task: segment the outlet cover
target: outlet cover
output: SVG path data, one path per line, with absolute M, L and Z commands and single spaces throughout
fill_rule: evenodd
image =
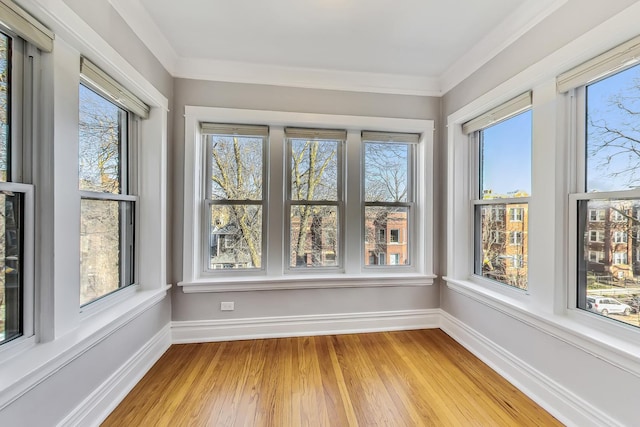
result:
M 233 311 L 234 309 L 234 302 L 221 302 L 221 303 L 220 307 L 221 311 Z

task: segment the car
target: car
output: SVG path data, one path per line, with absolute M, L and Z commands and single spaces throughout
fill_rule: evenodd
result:
M 611 314 L 621 314 L 628 316 L 632 312 L 632 308 L 630 306 L 610 297 L 609 297 L 591 295 L 587 297 L 587 305 L 588 309 L 604 316 Z

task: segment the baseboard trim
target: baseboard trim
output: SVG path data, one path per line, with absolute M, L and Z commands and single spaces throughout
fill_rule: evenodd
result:
M 170 324 L 168 323 L 103 383 L 98 387 L 81 403 L 59 423 L 57 427 L 99 426 L 149 370 L 158 359 L 164 354 L 171 344 L 171 335 Z
M 424 309 L 422 310 L 408 310 L 358 313 L 268 317 L 195 321 L 174 321 L 171 326 L 173 343 L 191 343 L 270 338 L 339 334 L 420 329 L 439 328 L 441 309 Z
M 496 344 L 467 325 L 443 310 L 441 314 L 441 329 L 459 343 L 564 424 L 568 426 L 623 426 L 609 415 L 601 411 L 588 402 L 511 353 Z

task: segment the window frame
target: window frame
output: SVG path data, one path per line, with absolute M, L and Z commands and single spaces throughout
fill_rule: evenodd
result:
M 385 269 L 390 271 L 403 269 L 410 270 L 414 268 L 413 259 L 416 248 L 414 241 L 410 236 L 413 234 L 412 230 L 416 229 L 416 191 L 417 185 L 416 176 L 418 149 L 418 143 L 411 140 L 413 135 L 387 132 L 375 132 L 363 131 L 361 135 L 362 163 L 362 184 L 361 188 L 363 235 L 367 235 L 366 224 L 366 207 L 385 207 L 407 209 L 407 228 L 404 241 L 400 241 L 401 234 L 398 228 L 398 242 L 391 241 L 391 229 L 377 229 L 378 233 L 384 233 L 384 241 L 377 241 L 387 246 L 392 245 L 406 244 L 407 252 L 405 263 L 392 264 L 386 259 L 391 257 L 386 252 L 384 258 L 377 257 L 378 262 L 374 265 L 366 265 L 364 256 L 362 258 L 363 270 L 379 271 Z M 366 201 L 365 186 L 366 161 L 365 148 L 367 143 L 382 144 L 401 144 L 407 146 L 407 193 L 406 202 Z M 364 252 L 366 238 L 363 238 L 362 244 Z M 370 138 L 365 138 L 366 134 Z M 384 262 L 380 263 L 381 258 Z
M 92 305 L 96 306 L 102 300 L 110 297 L 129 287 L 134 287 L 139 283 L 138 272 L 138 250 L 135 245 L 138 240 L 138 206 L 139 202 L 137 170 L 138 158 L 138 139 L 140 123 L 139 116 L 122 105 L 114 101 L 114 95 L 87 78 L 81 73 L 78 90 L 83 86 L 119 109 L 119 114 L 126 116 L 126 123 L 121 133 L 119 144 L 119 173 L 120 187 L 118 193 L 104 192 L 80 189 L 78 180 L 78 193 L 81 205 L 83 200 L 108 201 L 119 202 L 119 252 L 118 256 L 119 270 L 118 288 L 83 303 L 79 303 L 80 312 L 90 309 Z M 129 227 L 122 225 L 122 221 L 131 220 Z M 83 285 L 81 279 L 79 283 L 81 290 Z M 124 205 L 129 205 L 130 213 Z
M 262 211 L 262 217 L 261 266 L 256 268 L 248 268 L 240 269 L 246 272 L 261 271 L 265 269 L 264 262 L 268 254 L 268 248 L 266 242 L 266 226 L 268 218 L 267 191 L 269 187 L 268 161 L 269 157 L 269 130 L 267 126 L 266 132 L 266 136 L 261 136 L 251 135 L 251 137 L 262 138 L 262 198 L 259 200 L 236 200 L 228 199 L 214 200 L 210 198 L 212 190 L 212 186 L 211 181 L 208 177 L 212 169 L 212 148 L 205 142 L 203 142 L 204 156 L 204 168 L 203 179 L 204 183 L 203 188 L 204 192 L 202 196 L 204 200 L 202 215 L 203 226 L 207 230 L 211 230 L 211 206 L 216 205 L 224 206 L 225 205 L 231 206 L 235 204 L 257 205 L 261 207 Z M 202 233 L 202 267 L 204 273 L 211 273 L 218 274 L 226 269 L 210 268 L 211 262 L 209 248 L 210 231 L 206 234 Z M 201 131 L 203 139 L 210 135 L 223 135 L 223 133 L 216 133 Z M 214 124 L 214 126 L 233 127 L 233 125 L 221 124 Z M 256 128 L 265 126 L 257 125 L 247 125 Z M 233 135 L 242 136 L 250 136 L 236 133 Z M 242 129 L 237 130 L 242 133 Z
M 278 289 L 324 288 L 370 286 L 423 286 L 433 284 L 433 215 L 433 120 L 384 118 L 376 117 L 297 113 L 279 111 L 230 109 L 226 108 L 186 106 L 185 111 L 185 178 L 184 201 L 183 264 L 182 280 L 178 284 L 186 293 Z M 345 166 L 350 172 L 345 184 L 345 197 L 360 199 L 361 171 L 355 179 L 353 170 L 361 170 L 361 133 L 363 129 L 421 134 L 418 155 L 421 167 L 416 177 L 418 183 L 419 227 L 416 231 L 420 255 L 413 268 L 402 271 L 364 272 L 360 244 L 364 242 L 361 203 L 349 203 L 345 205 L 345 216 L 354 226 L 345 226 L 344 253 L 357 254 L 345 258 L 343 271 L 311 274 L 289 273 L 285 271 L 284 239 L 285 189 L 283 178 L 285 156 L 284 127 L 295 127 L 329 129 L 346 129 Z M 223 271 L 213 275 L 201 272 L 201 255 L 200 234 L 202 230 L 200 193 L 202 195 L 201 173 L 202 155 L 200 122 L 227 123 L 261 123 L 270 127 L 269 156 L 269 218 L 267 227 L 268 257 L 265 271 L 247 273 L 239 275 Z
M 295 200 L 292 195 L 292 173 L 291 164 L 293 152 L 292 140 L 299 140 L 305 138 L 292 137 L 288 136 L 288 130 L 285 126 L 285 201 L 284 224 L 283 228 L 284 234 L 284 255 L 285 259 L 284 270 L 286 274 L 314 274 L 339 273 L 344 271 L 345 253 L 344 235 L 345 219 L 345 177 L 346 131 L 338 130 L 337 133 L 345 132 L 344 139 L 335 139 L 323 137 L 323 132 L 334 133 L 334 129 L 311 128 L 293 129 L 294 136 L 296 130 L 312 133 L 316 133 L 320 136 L 309 137 L 308 140 L 321 141 L 336 141 L 336 165 L 337 169 L 336 188 L 336 200 Z M 316 266 L 291 266 L 290 261 L 292 257 L 291 242 L 291 214 L 294 206 L 330 206 L 335 207 L 337 216 L 336 233 L 338 255 L 336 259 L 336 265 Z
M 527 267 L 527 287 L 523 288 L 486 277 L 481 274 L 483 265 L 482 250 L 482 238 L 481 209 L 491 205 L 491 216 L 496 222 L 505 224 L 504 236 L 496 241 L 507 246 L 523 246 L 525 238 L 521 233 L 521 244 L 513 244 L 514 231 L 507 230 L 507 222 L 511 222 L 511 209 L 522 209 L 522 219 L 515 223 L 523 223 L 525 219 L 524 208 L 518 206 L 512 207 L 508 205 L 527 205 L 527 210 L 531 204 L 532 197 L 503 197 L 483 199 L 481 193 L 481 148 L 483 141 L 483 131 L 490 127 L 512 119 L 527 112 L 531 113 L 532 142 L 533 146 L 533 126 L 534 122 L 532 92 L 528 91 L 519 96 L 498 106 L 474 119 L 462 125 L 462 127 L 469 126 L 474 130 L 465 137 L 473 166 L 472 172 L 469 176 L 468 196 L 470 200 L 472 225 L 470 227 L 472 247 L 470 280 L 480 284 L 494 288 L 494 286 L 512 288 L 515 292 L 528 293 L 529 271 Z M 521 267 L 514 267 L 514 262 L 510 263 L 510 268 L 523 268 L 525 263 L 523 258 Z M 527 232 L 529 228 L 529 214 L 527 214 Z M 529 255 L 528 246 L 528 238 L 527 243 L 527 259 Z M 502 116 L 496 114 L 496 112 L 506 114 Z M 475 125 L 476 120 L 482 124 Z M 502 214 L 495 215 L 495 211 Z M 497 231 L 489 230 L 493 233 Z
M 33 113 L 35 100 L 39 93 L 36 82 L 40 74 L 38 65 L 41 54 L 34 45 L 20 35 L 0 24 L 0 31 L 11 40 L 7 50 L 12 53 L 9 58 L 8 95 L 7 103 L 9 107 L 8 117 L 7 180 L 0 183 L 0 191 L 19 193 L 23 195 L 21 210 L 22 216 L 22 230 L 20 242 L 21 252 L 20 303 L 20 334 L 13 338 L 0 342 L 0 354 L 7 352 L 10 353 L 35 342 L 36 327 L 35 251 L 35 187 L 33 183 L 33 153 L 35 142 L 33 138 L 36 128 Z

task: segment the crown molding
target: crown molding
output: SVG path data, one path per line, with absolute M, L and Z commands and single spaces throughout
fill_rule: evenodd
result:
M 440 77 L 439 88 L 443 94 L 452 89 L 483 66 L 543 20 L 565 4 L 569 0 L 537 0 L 525 2 L 498 25 L 462 56 Z
M 139 0 L 108 0 L 111 5 L 136 35 L 147 47 L 171 75 L 175 74 L 176 65 L 180 59 L 176 51 L 142 5 Z
M 321 69 L 302 68 L 238 62 L 188 58 L 183 58 L 178 61 L 174 77 L 183 78 L 229 82 L 259 84 L 306 88 L 394 94 L 428 96 L 442 96 L 438 86 L 438 79 L 420 76 L 344 71 Z
M 281 66 L 255 63 L 184 57 L 179 56 L 170 43 L 142 5 L 139 0 L 108 0 L 112 6 L 173 77 L 190 79 L 333 90 L 424 96 L 441 96 L 475 72 L 528 31 L 569 0 L 530 0 L 523 4 L 505 19 L 460 58 L 440 76 L 405 75 Z

